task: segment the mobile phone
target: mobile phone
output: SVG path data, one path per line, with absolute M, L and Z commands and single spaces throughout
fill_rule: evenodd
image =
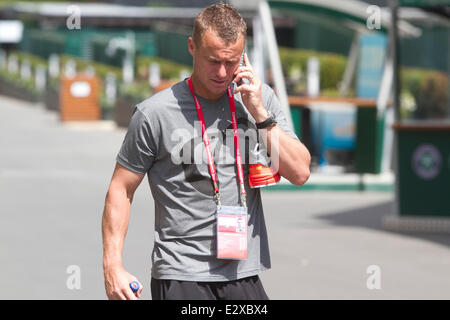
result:
M 240 58 L 240 62 L 239 66 L 245 66 L 244 58 L 245 50 L 243 50 L 243 51 Z M 236 82 L 237 86 L 239 86 L 243 84 L 243 83 L 247 84 L 249 83 L 248 79 L 242 78 L 244 79 L 241 79 L 237 84 Z M 233 80 L 234 82 L 234 79 Z

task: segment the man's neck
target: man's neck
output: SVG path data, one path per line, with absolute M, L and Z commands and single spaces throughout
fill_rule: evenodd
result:
M 194 73 L 193 75 L 192 73 L 192 82 L 195 94 L 207 100 L 216 101 L 218 100 L 224 95 L 226 91 L 218 95 L 215 95 L 211 93 L 208 89 L 203 86 L 202 86 L 201 82 L 197 80 L 197 78 Z

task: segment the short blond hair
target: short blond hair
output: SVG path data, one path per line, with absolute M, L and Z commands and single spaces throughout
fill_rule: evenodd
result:
M 246 37 L 247 31 L 247 27 L 245 22 L 237 10 L 231 5 L 223 3 L 219 3 L 210 6 L 203 9 L 197 16 L 194 23 L 193 36 L 194 41 L 197 46 L 201 46 L 201 40 L 204 32 L 210 30 L 215 32 L 227 45 L 236 43 L 240 36 Z

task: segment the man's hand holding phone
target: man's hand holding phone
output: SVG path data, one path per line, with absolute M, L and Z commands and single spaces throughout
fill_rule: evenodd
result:
M 238 85 L 234 88 L 234 93 L 241 93 L 242 100 L 245 106 L 249 112 L 253 117 L 257 123 L 262 122 L 267 119 L 269 115 L 262 103 L 261 90 L 262 84 L 258 77 L 255 74 L 253 68 L 250 63 L 248 57 L 246 53 L 244 53 L 243 60 L 244 64 L 238 67 L 234 74 L 235 76 L 234 82 Z M 244 83 L 243 79 L 247 79 L 248 83 Z

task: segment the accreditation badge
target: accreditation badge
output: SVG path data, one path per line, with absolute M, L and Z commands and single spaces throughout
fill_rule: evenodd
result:
M 222 206 L 217 209 L 217 258 L 222 259 L 247 259 L 247 231 L 248 215 L 247 208 L 236 206 Z

